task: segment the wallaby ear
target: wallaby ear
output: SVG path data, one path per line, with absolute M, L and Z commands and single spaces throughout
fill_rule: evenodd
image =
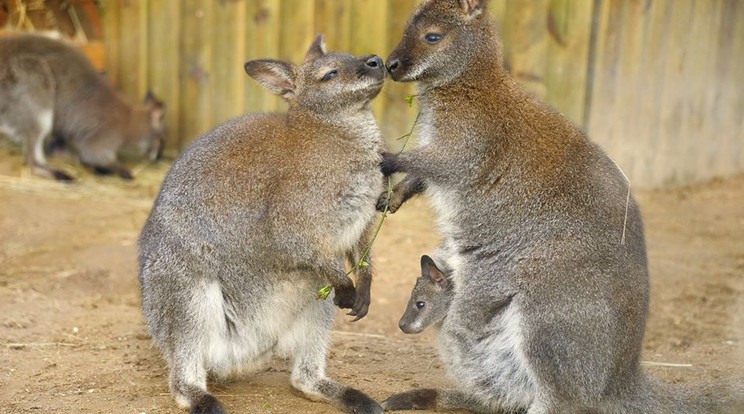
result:
M 317 35 L 307 52 L 304 59 L 304 63 L 310 61 L 320 57 L 326 54 L 327 50 L 326 45 L 323 34 L 322 33 Z
M 440 289 L 444 289 L 448 287 L 449 283 L 446 277 L 443 272 L 439 269 L 431 258 L 424 254 L 421 258 L 422 277 L 426 277 L 433 281 Z
M 157 99 L 154 94 L 151 90 L 148 90 L 145 96 L 144 100 L 144 104 L 148 105 L 157 102 Z
M 166 107 L 164 102 L 157 99 L 153 92 L 148 90 L 144 99 L 144 105 L 146 109 L 150 112 L 151 119 L 154 121 L 162 119 L 165 114 Z
M 475 17 L 483 12 L 487 6 L 488 0 L 459 0 L 460 5 L 464 12 L 468 14 L 468 16 L 472 18 Z
M 258 60 L 252 60 L 245 63 L 244 68 L 247 74 L 258 81 L 264 87 L 273 93 L 289 100 L 295 93 L 295 81 L 296 73 L 295 66 L 291 63 L 269 59 L 260 59 Z

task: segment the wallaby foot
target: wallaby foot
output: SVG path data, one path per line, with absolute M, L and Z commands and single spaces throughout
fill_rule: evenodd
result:
M 436 389 L 416 389 L 406 392 L 392 395 L 382 402 L 382 407 L 387 411 L 410 410 L 431 410 L 436 408 L 436 402 L 438 393 Z
M 330 340 L 330 330 L 332 325 L 334 309 L 321 301 L 317 301 L 307 308 L 300 319 L 296 321 L 284 338 L 292 342 L 286 343 L 280 341 L 279 348 L 286 347 L 294 350 L 294 360 L 290 380 L 291 388 L 294 393 L 310 400 L 328 402 L 344 412 L 362 414 L 383 414 L 382 407 L 368 396 L 360 391 L 337 383 L 325 375 L 327 347 Z M 322 320 L 322 324 L 317 323 Z
M 111 175 L 113 174 L 117 175 L 123 179 L 127 180 L 131 180 L 134 178 L 129 170 L 121 166 L 116 165 L 114 166 L 99 166 L 97 165 L 92 167 L 94 172 L 99 175 Z
M 68 183 L 74 181 L 74 178 L 66 173 L 62 171 L 53 169 L 50 169 L 50 172 L 55 180 Z
M 344 412 L 358 414 L 380 414 L 384 413 L 383 408 L 374 400 L 359 390 L 343 386 L 329 379 L 325 378 L 316 381 L 310 387 L 306 384 L 302 385 L 293 383 L 291 389 L 294 394 L 314 401 L 321 401 L 325 400 Z M 300 385 L 304 390 L 299 388 Z
M 35 164 L 31 166 L 31 170 L 34 174 L 42 177 L 51 178 L 61 182 L 69 183 L 74 181 L 74 178 L 70 175 L 60 170 L 55 169 L 45 166 Z
M 190 411 L 190 414 L 225 414 L 227 413 L 217 399 L 213 396 L 209 394 L 205 394 L 201 399 L 193 405 Z
M 415 389 L 410 391 L 393 395 L 383 401 L 382 406 L 386 411 L 413 410 L 430 410 L 439 411 L 464 410 L 475 413 L 500 413 L 505 411 L 482 404 L 473 397 L 461 391 L 452 389 Z M 523 413 L 523 411 L 517 411 L 513 413 Z

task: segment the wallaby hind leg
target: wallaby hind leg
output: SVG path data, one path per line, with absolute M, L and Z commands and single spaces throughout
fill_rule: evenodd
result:
M 34 174 L 62 181 L 73 181 L 72 177 L 64 172 L 48 167 L 44 151 L 45 141 L 50 137 L 53 127 L 55 82 L 52 74 L 46 62 L 39 58 L 22 55 L 15 57 L 9 61 L 11 74 L 17 87 L 25 92 L 13 97 L 18 101 L 10 108 L 11 112 L 8 117 L 14 119 L 16 132 L 21 135 L 26 154 L 27 163 Z
M 339 384 L 327 377 L 325 372 L 327 353 L 330 340 L 330 333 L 335 309 L 329 300 L 324 301 L 318 300 L 309 304 L 290 329 L 280 341 L 278 348 L 288 350 L 294 354 L 294 360 L 290 380 L 293 391 L 306 398 L 316 401 L 327 401 L 345 412 L 360 414 L 380 414 L 384 412 L 378 403 L 362 392 Z
M 52 129 L 52 110 L 40 110 L 35 115 L 37 119 L 35 123 L 27 128 L 25 132 L 25 147 L 27 163 L 33 173 L 44 177 L 53 178 L 60 181 L 73 181 L 73 177 L 62 171 L 52 168 L 47 165 L 44 149 L 45 141 L 50 134 Z
M 217 399 L 207 392 L 207 372 L 203 364 L 203 360 L 198 353 L 200 351 L 191 349 L 187 351 L 183 351 L 178 355 L 174 356 L 171 362 L 170 377 L 169 383 L 171 392 L 175 397 L 177 404 L 182 408 L 188 408 L 191 414 L 225 414 L 226 412 Z

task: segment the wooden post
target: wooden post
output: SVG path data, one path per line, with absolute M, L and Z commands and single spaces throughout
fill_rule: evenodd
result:
M 165 122 L 168 132 L 166 148 L 170 150 L 178 150 L 182 140 L 180 120 L 180 84 L 180 55 L 178 46 L 182 31 L 181 22 L 181 2 L 172 0 L 150 0 L 148 12 L 149 23 L 148 68 L 148 87 L 157 97 L 165 102 L 166 106 Z
M 546 100 L 577 124 L 583 127 L 585 123 L 585 99 L 587 83 L 588 64 L 594 2 L 590 1 L 560 0 L 550 0 L 547 18 L 548 40 L 545 75 Z
M 216 125 L 226 120 L 234 117 L 244 112 L 244 86 L 247 76 L 243 68 L 245 62 L 246 36 L 246 28 L 244 24 L 246 17 L 246 4 L 242 2 L 218 2 L 214 4 L 213 36 L 211 40 L 213 44 L 211 93 L 212 107 L 212 124 Z
M 182 148 L 212 127 L 211 110 L 211 95 L 210 90 L 212 82 L 212 49 L 211 38 L 213 34 L 212 2 L 189 2 L 182 3 L 181 12 L 182 25 L 183 29 L 181 37 L 181 82 L 179 111 L 181 111 L 180 122 L 181 141 L 179 146 Z
M 245 20 L 246 36 L 248 40 L 246 44 L 245 60 L 268 58 L 279 59 L 279 30 L 290 30 L 286 28 L 280 28 L 280 0 L 250 0 L 247 4 Z M 254 80 L 249 79 L 245 83 L 245 108 L 246 112 L 269 111 L 274 111 L 282 107 L 280 99 L 263 88 Z

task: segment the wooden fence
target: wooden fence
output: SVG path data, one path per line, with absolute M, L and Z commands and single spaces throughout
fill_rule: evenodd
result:
M 489 7 L 502 32 L 506 60 L 513 74 L 533 93 L 555 106 L 587 131 L 619 163 L 637 188 L 681 184 L 744 171 L 744 0 L 491 0 Z M 331 50 L 346 50 L 357 54 L 376 53 L 385 58 L 400 38 L 405 23 L 419 0 L 101 0 L 108 74 L 126 95 L 140 100 L 149 88 L 168 102 L 169 148 L 179 149 L 220 122 L 245 112 L 281 110 L 283 105 L 244 74 L 243 63 L 249 59 L 265 57 L 300 60 L 316 32 L 324 32 Z M 402 97 L 413 92 L 412 85 L 388 83 L 373 106 L 390 145 L 411 127 L 417 109 L 408 107 Z

